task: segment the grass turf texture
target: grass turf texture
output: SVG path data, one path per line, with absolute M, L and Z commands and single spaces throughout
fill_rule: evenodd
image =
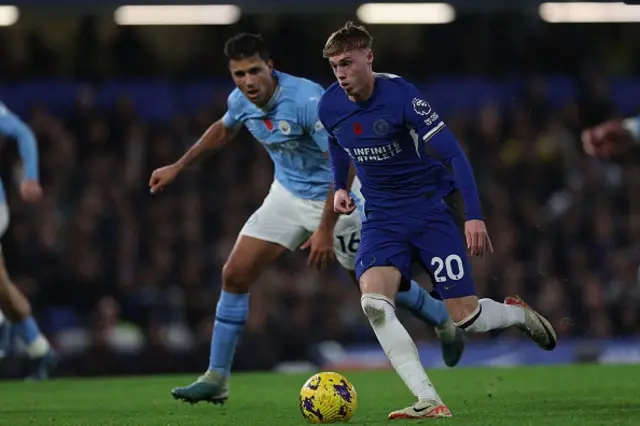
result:
M 173 400 L 169 392 L 172 387 L 189 383 L 197 376 L 174 376 L 98 379 L 56 380 L 44 383 L 0 382 L 0 425 L 100 426 L 104 425 L 135 426 L 269 425 L 280 426 L 307 424 L 298 410 L 298 395 L 301 387 L 310 374 L 266 374 L 235 374 L 232 378 L 230 399 L 223 407 L 202 403 L 193 406 Z M 455 416 L 451 419 L 408 421 L 395 421 L 399 423 L 511 426 L 521 425 L 550 426 L 640 425 L 640 366 L 571 366 L 567 367 L 536 367 L 505 369 L 500 368 L 439 370 L 430 372 L 432 380 Z M 388 412 L 412 404 L 413 398 L 398 377 L 391 371 L 345 372 L 358 392 L 358 409 L 350 424 L 357 425 L 385 424 Z

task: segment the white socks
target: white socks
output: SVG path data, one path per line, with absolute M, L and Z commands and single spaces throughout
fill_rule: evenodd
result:
M 1 310 L 0 312 L 0 325 L 2 325 L 5 321 L 6 319 L 3 313 L 2 312 Z
M 425 399 L 442 401 L 429 379 L 420 361 L 416 346 L 408 333 L 396 317 L 394 302 L 388 298 L 379 294 L 368 293 L 362 295 L 361 300 L 362 307 L 382 347 L 396 372 L 415 396 L 421 400 Z
M 519 307 L 497 302 L 491 299 L 484 298 L 479 300 L 479 305 L 477 310 L 466 319 L 458 323 L 459 326 L 467 331 L 477 333 L 483 333 L 492 330 L 507 328 L 513 326 L 524 325 L 525 321 L 525 313 L 523 308 Z
M 48 341 L 41 333 L 32 343 L 26 346 L 26 351 L 28 355 L 31 359 L 40 358 L 46 355 L 50 348 Z

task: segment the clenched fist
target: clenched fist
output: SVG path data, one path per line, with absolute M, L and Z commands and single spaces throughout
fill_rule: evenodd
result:
M 162 190 L 165 187 L 172 183 L 180 172 L 182 168 L 176 164 L 172 164 L 157 169 L 153 171 L 149 181 L 150 192 L 155 193 Z

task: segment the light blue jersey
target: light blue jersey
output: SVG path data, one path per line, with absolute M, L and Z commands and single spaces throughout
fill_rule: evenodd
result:
M 275 179 L 286 189 L 296 197 L 313 200 L 325 200 L 327 195 L 332 177 L 328 159 L 325 153 L 328 149 L 328 137 L 318 118 L 317 111 L 318 102 L 324 91 L 320 85 L 306 79 L 275 71 L 274 73 L 278 80 L 278 85 L 272 97 L 265 107 L 261 108 L 250 102 L 237 87 L 228 97 L 228 110 L 223 118 L 224 125 L 229 128 L 236 128 L 244 124 L 256 139 L 263 144 L 273 161 L 275 170 Z
M 38 165 L 38 152 L 36 140 L 34 135 L 28 126 L 17 116 L 13 113 L 0 101 L 0 135 L 15 138 L 18 144 L 18 148 L 25 170 L 24 178 L 30 180 L 39 180 Z M 3 186 L 0 179 L 0 204 L 6 203 L 6 198 Z

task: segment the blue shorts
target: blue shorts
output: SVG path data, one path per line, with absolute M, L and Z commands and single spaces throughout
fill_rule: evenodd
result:
M 356 274 L 357 280 L 368 268 L 384 266 L 394 266 L 400 271 L 404 279 L 408 281 L 412 280 L 412 263 L 419 262 L 431 276 L 435 289 L 443 299 L 457 298 L 476 294 L 474 282 L 463 235 L 451 209 L 443 203 L 430 210 L 426 216 L 412 225 L 412 220 L 402 215 L 404 223 L 393 223 L 382 221 L 368 221 L 363 224 L 361 240 L 356 259 Z

